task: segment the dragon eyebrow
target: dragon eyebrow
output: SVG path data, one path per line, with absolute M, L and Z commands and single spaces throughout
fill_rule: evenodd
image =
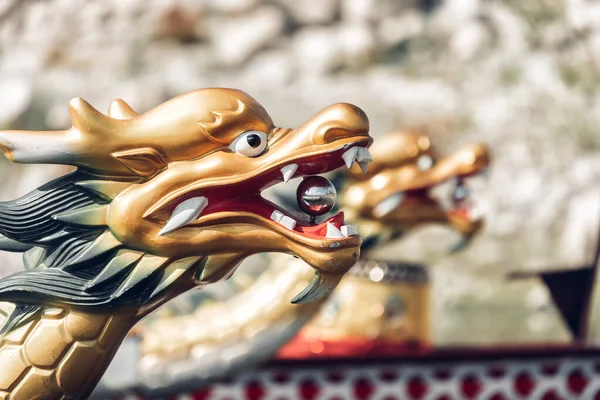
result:
M 279 127 L 275 126 L 268 134 L 267 132 L 269 142 L 269 146 L 271 146 L 276 143 L 282 139 L 286 137 L 286 135 L 292 131 L 294 130 L 291 128 L 287 128 Z
M 209 133 L 210 129 L 217 127 L 221 124 L 224 117 L 232 115 L 238 115 L 244 112 L 246 106 L 242 101 L 238 99 L 237 102 L 237 108 L 233 110 L 228 109 L 211 111 L 211 113 L 214 117 L 214 121 L 199 121 L 198 124 L 202 129 L 202 132 L 206 138 L 215 143 L 221 146 L 228 147 L 232 142 L 226 143 L 218 139 Z

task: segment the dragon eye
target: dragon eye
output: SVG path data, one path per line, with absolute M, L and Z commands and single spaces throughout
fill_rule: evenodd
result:
M 267 137 L 265 133 L 258 131 L 249 131 L 242 134 L 231 143 L 230 149 L 235 152 L 243 155 L 249 157 L 254 157 L 258 156 L 263 153 L 266 148 L 267 144 Z

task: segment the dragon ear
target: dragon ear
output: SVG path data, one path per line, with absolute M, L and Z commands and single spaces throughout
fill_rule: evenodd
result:
M 122 120 L 126 120 L 134 118 L 138 116 L 138 115 L 124 100 L 120 99 L 116 99 L 110 104 L 108 112 L 108 116 L 112 118 Z
M 148 178 L 153 176 L 167 167 L 168 162 L 163 155 L 153 148 L 148 147 L 146 148 L 139 148 L 112 153 L 112 156 L 135 174 L 141 177 Z

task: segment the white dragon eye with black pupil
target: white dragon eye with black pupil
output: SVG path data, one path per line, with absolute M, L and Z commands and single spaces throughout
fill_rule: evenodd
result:
M 230 149 L 235 152 L 243 155 L 249 157 L 254 157 L 258 156 L 264 152 L 267 146 L 267 136 L 265 133 L 258 131 L 247 131 L 235 139 L 230 146 Z

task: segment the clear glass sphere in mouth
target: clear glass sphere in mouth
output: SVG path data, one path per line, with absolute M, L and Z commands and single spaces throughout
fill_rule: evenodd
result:
M 312 216 L 318 216 L 328 213 L 334 207 L 336 200 L 336 190 L 333 184 L 326 178 L 319 176 L 311 176 L 305 178 L 298 187 L 296 193 L 298 204 L 301 210 Z

